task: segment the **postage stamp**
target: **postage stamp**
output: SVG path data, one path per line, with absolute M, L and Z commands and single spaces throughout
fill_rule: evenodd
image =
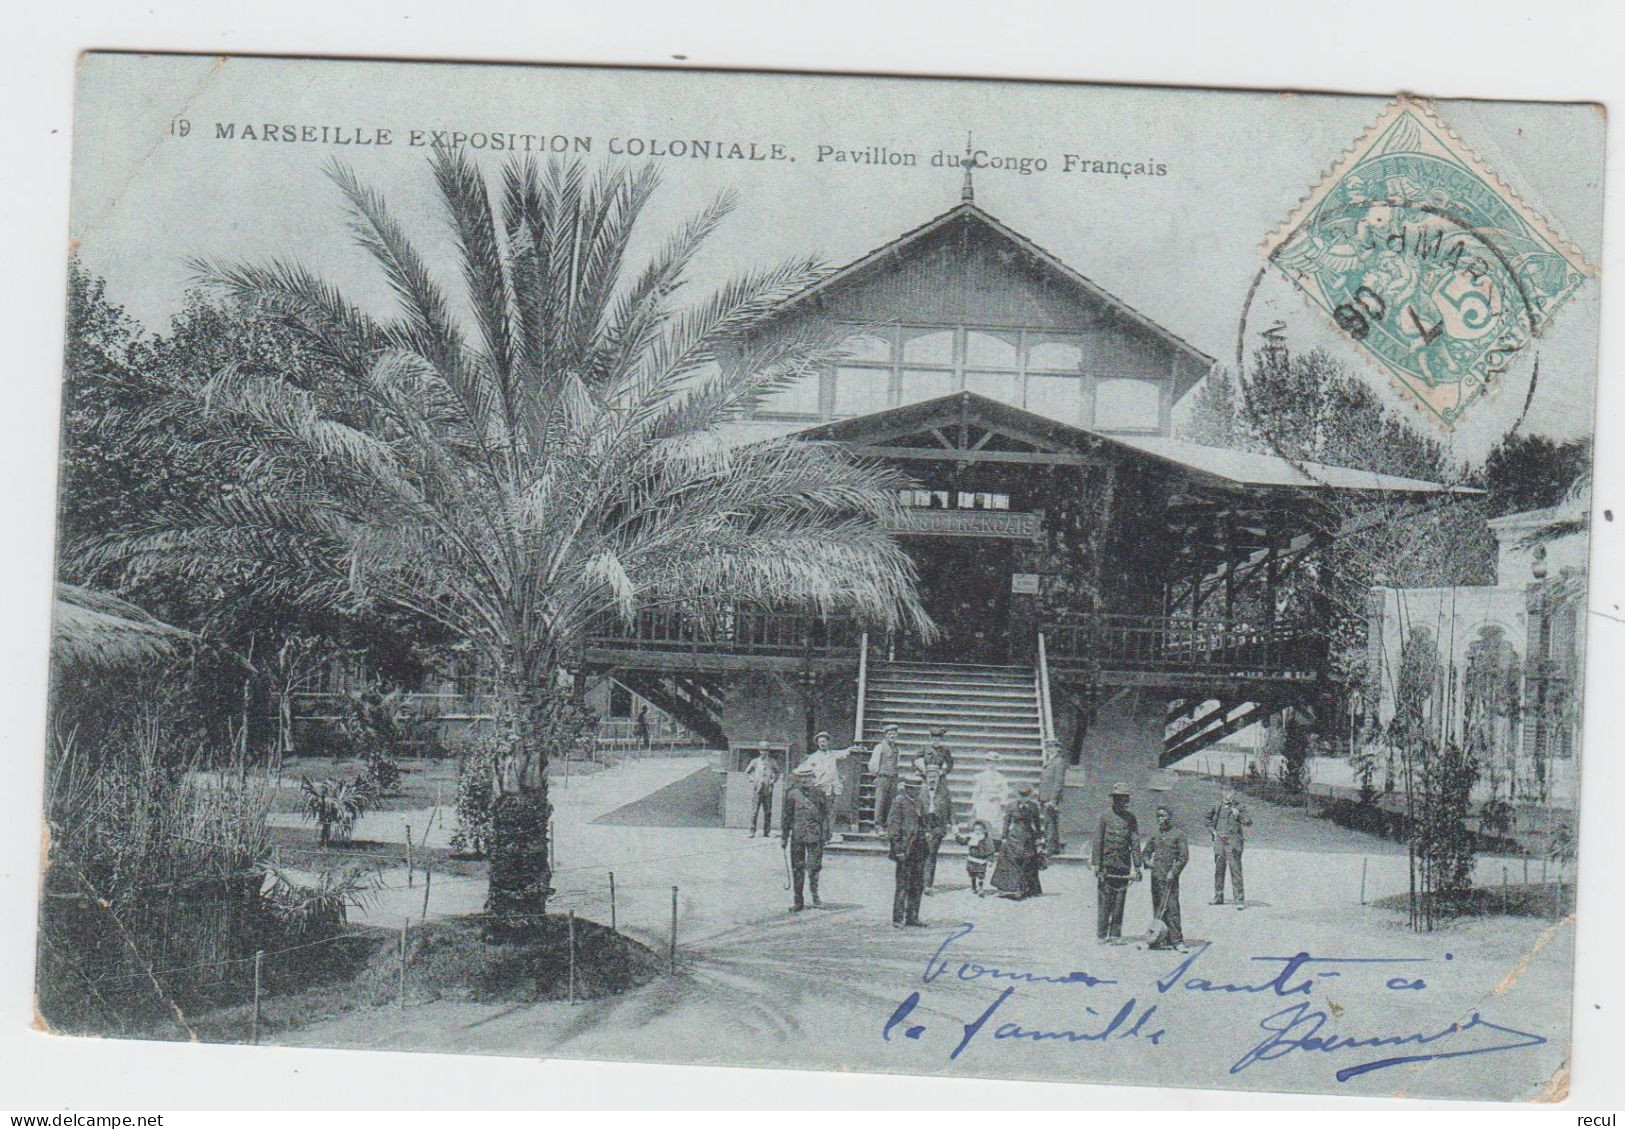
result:
M 1266 242 L 1261 251 L 1444 428 L 1450 430 L 1551 320 L 1557 308 L 1595 272 L 1592 265 L 1507 186 L 1421 101 L 1400 97 L 1345 154 L 1295 212 Z

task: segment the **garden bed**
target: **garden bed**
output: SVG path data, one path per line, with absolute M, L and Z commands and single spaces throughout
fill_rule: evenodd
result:
M 570 997 L 569 922 L 565 915 L 553 914 L 523 943 L 488 944 L 478 917 L 444 919 L 411 929 L 407 949 L 405 987 L 407 1007 L 441 1000 L 525 1004 Z M 260 1004 L 259 1033 L 260 1041 L 274 1041 L 277 1033 L 361 1009 L 399 1006 L 401 975 L 398 932 L 354 928 L 325 945 L 267 960 L 268 972 Z M 660 958 L 649 948 L 598 923 L 576 919 L 575 999 L 584 1000 L 614 995 L 649 982 L 664 969 Z M 243 1042 L 250 1040 L 254 1011 L 251 998 L 188 1018 L 193 1028 L 204 1041 Z M 185 1038 L 173 1023 L 152 1032 L 156 1038 Z

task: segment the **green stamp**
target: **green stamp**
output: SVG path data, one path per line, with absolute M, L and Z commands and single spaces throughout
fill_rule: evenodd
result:
M 1447 430 L 1505 373 L 1512 360 L 1542 331 L 1559 305 L 1593 273 L 1593 268 L 1493 174 L 1425 106 L 1401 98 L 1357 142 L 1263 249 L 1268 258 Z

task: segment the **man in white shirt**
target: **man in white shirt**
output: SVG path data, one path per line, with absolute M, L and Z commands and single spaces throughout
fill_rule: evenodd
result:
M 871 753 L 868 764 L 868 771 L 874 778 L 874 824 L 877 829 L 885 829 L 898 778 L 900 751 L 897 741 L 899 726 L 895 723 L 888 723 L 884 728 L 884 736 L 875 746 Z
M 747 767 L 746 776 L 751 791 L 752 803 L 750 837 L 755 837 L 758 813 L 762 816 L 763 836 L 771 837 L 772 832 L 772 817 L 773 797 L 779 774 L 778 768 L 764 750 L 758 751 Z
M 811 777 L 813 786 L 821 792 L 827 801 L 826 839 L 832 837 L 834 816 L 837 798 L 844 794 L 838 766 L 838 755 L 830 748 L 830 734 L 826 731 L 819 731 L 814 738 L 815 749 L 798 767 L 798 771 L 805 770 Z

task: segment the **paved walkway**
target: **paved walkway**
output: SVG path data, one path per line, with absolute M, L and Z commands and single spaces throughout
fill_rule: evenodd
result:
M 672 886 L 678 887 L 679 972 L 617 997 L 580 1004 L 482 1005 L 443 1002 L 362 1010 L 290 1033 L 285 1041 L 313 1045 L 981 1075 L 1424 1096 L 1526 1096 L 1557 1069 L 1566 1055 L 1572 926 L 1525 919 L 1465 922 L 1426 937 L 1408 933 L 1396 915 L 1358 904 L 1362 864 L 1369 900 L 1407 888 L 1406 859 L 1392 850 L 1316 850 L 1268 845 L 1263 835 L 1247 852 L 1249 908 L 1206 906 L 1208 852 L 1195 850 L 1183 897 L 1189 938 L 1212 942 L 1181 975 L 1178 955 L 1095 943 L 1093 875 L 1082 866 L 1057 866 L 1044 873 L 1046 896 L 1022 903 L 971 897 L 961 868 L 945 861 L 940 892 L 925 903 L 926 930 L 896 931 L 889 924 L 891 873 L 885 858 L 841 855 L 825 867 L 826 910 L 789 914 L 779 844 L 718 828 L 620 828 L 590 822 L 641 788 L 652 791 L 694 770 L 692 761 L 631 763 L 559 789 L 559 907 L 608 922 L 608 870 L 616 871 L 618 923 L 662 954 L 669 939 Z M 1402 1052 L 1297 1050 L 1232 1071 L 1250 1047 L 1271 1036 L 1260 1023 L 1301 1001 L 1325 1016 L 1319 1034 L 1368 1038 L 1437 1032 L 1474 1015 L 1551 1041 L 1544 1045 L 1383 1069 L 1337 1082 L 1335 1070 Z M 1309 996 L 1192 989 L 1190 983 L 1264 985 L 1281 965 L 1261 958 L 1303 951 L 1323 956 L 1405 958 L 1407 965 L 1319 965 Z M 432 912 L 466 912 L 484 884 L 468 880 L 434 887 Z M 1482 1028 L 1435 1043 L 1467 1050 L 1516 1039 Z M 1148 889 L 1132 887 L 1126 931 L 1144 930 L 1150 915 Z M 947 942 L 950 971 L 925 981 L 934 953 Z M 995 1015 L 951 1058 L 970 1025 L 996 1003 Z M 886 1022 L 916 991 L 920 999 L 887 1036 Z M 1424 988 L 1387 988 L 1396 967 Z M 1024 973 L 1071 980 L 1061 984 L 1009 978 Z M 1106 1039 L 1020 1036 L 1067 1031 Z

